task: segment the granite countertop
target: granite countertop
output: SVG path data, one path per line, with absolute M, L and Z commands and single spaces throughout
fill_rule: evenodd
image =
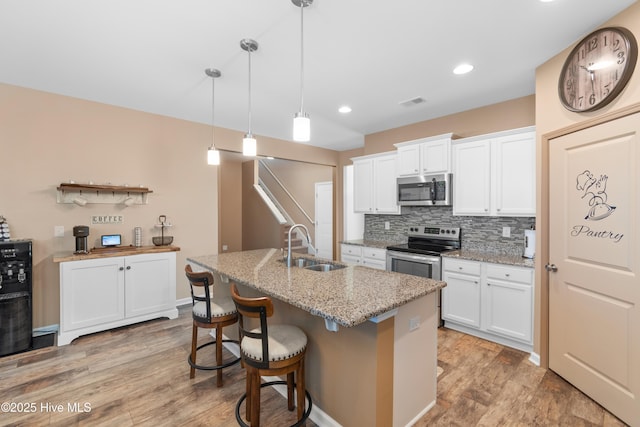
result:
M 462 259 L 485 262 L 500 264 L 517 266 L 521 267 L 534 268 L 534 261 L 535 260 L 516 255 L 509 255 L 478 251 L 464 250 L 459 250 L 444 252 L 440 255 L 444 257 Z
M 254 288 L 260 292 L 345 327 L 352 327 L 446 286 L 444 282 L 403 274 L 350 265 L 344 268 L 326 272 L 317 272 L 298 267 L 287 268 L 285 263 L 281 262 L 282 256 L 279 249 L 261 249 L 257 250 L 191 257 L 186 260 L 205 269 L 211 270 L 227 277 L 234 282 Z
M 372 248 L 385 249 L 389 246 L 394 245 L 401 243 L 406 243 L 406 241 L 404 242 L 383 241 L 363 239 L 359 239 L 355 240 L 342 241 L 339 243 L 344 244 L 348 244 L 357 246 L 372 247 Z

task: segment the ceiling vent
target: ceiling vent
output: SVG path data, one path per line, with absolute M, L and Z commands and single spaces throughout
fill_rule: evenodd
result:
M 398 104 L 406 107 L 409 107 L 420 104 L 426 102 L 425 98 L 420 97 L 416 97 L 400 102 Z

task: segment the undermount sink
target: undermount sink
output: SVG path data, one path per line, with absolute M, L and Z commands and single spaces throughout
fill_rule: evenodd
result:
M 311 265 L 304 267 L 305 269 L 314 271 L 325 272 L 344 268 L 347 266 L 345 265 L 339 264 L 319 263 L 317 264 Z
M 332 263 L 328 262 L 324 260 L 319 260 L 307 258 L 300 257 L 298 258 L 293 258 L 291 264 L 293 266 L 302 268 L 313 271 L 325 272 L 343 268 L 347 265 Z M 286 258 L 279 261 L 286 263 Z

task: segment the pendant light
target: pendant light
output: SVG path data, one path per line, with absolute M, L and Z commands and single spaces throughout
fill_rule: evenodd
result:
M 257 143 L 251 131 L 251 52 L 258 50 L 258 44 L 255 40 L 249 39 L 241 39 L 240 45 L 242 49 L 248 52 L 248 132 L 244 135 L 243 142 L 243 155 L 248 156 L 257 156 Z
M 310 119 L 307 113 L 304 112 L 303 105 L 303 97 L 304 89 L 303 91 L 304 77 L 304 25 L 303 14 L 304 8 L 312 4 L 314 0 L 291 0 L 293 4 L 299 7 L 301 12 L 301 52 L 300 57 L 301 61 L 300 72 L 300 111 L 295 114 L 293 124 L 293 140 L 299 142 L 308 142 L 310 139 Z
M 220 165 L 220 153 L 215 147 L 215 123 L 214 119 L 215 109 L 215 79 L 221 76 L 221 72 L 219 70 L 212 68 L 206 68 L 205 72 L 207 76 L 211 77 L 212 81 L 212 110 L 211 114 L 212 118 L 212 137 L 211 144 L 208 149 L 207 161 L 209 165 Z

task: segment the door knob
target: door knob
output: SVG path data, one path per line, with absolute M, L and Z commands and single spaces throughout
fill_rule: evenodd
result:
M 557 268 L 555 264 L 547 264 L 546 263 L 545 268 L 548 272 L 557 272 Z

